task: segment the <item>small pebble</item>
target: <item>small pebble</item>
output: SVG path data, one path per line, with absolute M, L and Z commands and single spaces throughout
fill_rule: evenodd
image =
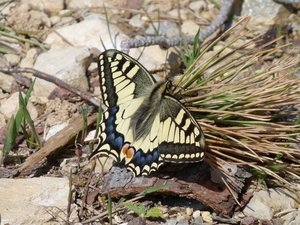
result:
M 10 67 L 11 66 L 15 66 L 19 63 L 21 58 L 20 57 L 19 55 L 11 54 L 5 54 L 4 57 L 8 63 Z
M 178 221 L 186 220 L 186 217 L 185 216 L 178 213 L 176 219 Z
M 203 211 L 202 213 L 201 211 L 201 214 L 203 221 L 209 223 L 213 223 L 213 221 L 211 213 L 207 211 Z
M 197 211 L 194 211 L 192 215 L 194 219 L 197 218 L 199 218 L 201 214 L 200 215 L 200 210 L 195 210 Z
M 186 209 L 186 213 L 188 216 L 192 216 L 193 212 L 193 209 L 189 207 L 187 208 Z

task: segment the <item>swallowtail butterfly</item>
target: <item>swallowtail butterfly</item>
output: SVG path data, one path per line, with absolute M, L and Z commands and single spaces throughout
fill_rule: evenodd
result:
M 99 56 L 98 63 L 98 69 L 103 102 L 106 108 L 103 114 L 103 120 L 100 129 L 99 142 L 90 157 L 109 155 L 113 157 L 116 161 L 125 166 L 136 175 L 147 175 L 153 171 L 156 171 L 164 162 L 177 163 L 195 163 L 203 160 L 205 151 L 205 140 L 204 135 L 200 127 L 189 111 L 176 99 L 170 94 L 171 81 L 157 82 L 153 77 L 139 62 L 127 55 L 117 50 L 107 50 Z

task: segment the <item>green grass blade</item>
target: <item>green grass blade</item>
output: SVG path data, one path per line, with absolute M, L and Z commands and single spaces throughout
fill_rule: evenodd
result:
M 156 192 L 163 189 L 169 188 L 171 186 L 168 184 L 162 184 L 160 185 L 154 186 L 147 189 L 142 192 L 144 193 L 142 193 L 144 196 L 151 193 Z
M 9 121 L 8 125 L 8 129 L 6 133 L 6 135 L 4 141 L 4 146 L 1 152 L 2 153 L 2 157 L 5 157 L 12 149 L 15 142 L 17 136 L 17 132 L 18 132 L 16 128 L 16 124 L 14 116 L 12 116 Z
M 108 207 L 107 207 L 109 218 L 109 224 L 112 225 L 112 211 L 113 213 L 112 206 L 112 200 L 110 195 L 108 192 Z
M 34 123 L 26 107 L 26 95 L 24 99 L 21 92 L 19 92 L 19 99 L 20 109 L 18 110 L 21 110 L 27 123 L 28 123 L 30 127 L 35 140 L 37 145 L 40 146 L 41 146 L 41 142 L 40 138 L 37 133 L 34 126 Z

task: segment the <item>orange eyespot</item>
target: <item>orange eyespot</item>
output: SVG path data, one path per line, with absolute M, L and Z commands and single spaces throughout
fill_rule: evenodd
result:
M 134 154 L 135 151 L 134 148 L 130 147 L 130 145 L 131 144 L 128 143 L 124 144 L 124 145 L 121 150 L 122 154 L 124 154 L 126 158 L 132 158 Z
M 125 155 L 127 155 L 127 152 L 130 146 L 130 144 L 129 143 L 125 143 L 123 147 L 122 148 L 121 152 Z
M 131 146 L 127 151 L 126 154 L 127 159 L 128 158 L 132 158 L 133 156 L 135 151 L 134 150 Z

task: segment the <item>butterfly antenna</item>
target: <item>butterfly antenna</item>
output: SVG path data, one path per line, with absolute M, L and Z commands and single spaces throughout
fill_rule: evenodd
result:
M 164 78 L 167 80 L 169 80 L 169 77 L 167 73 L 167 64 L 169 52 L 168 48 L 165 56 L 164 69 Z

